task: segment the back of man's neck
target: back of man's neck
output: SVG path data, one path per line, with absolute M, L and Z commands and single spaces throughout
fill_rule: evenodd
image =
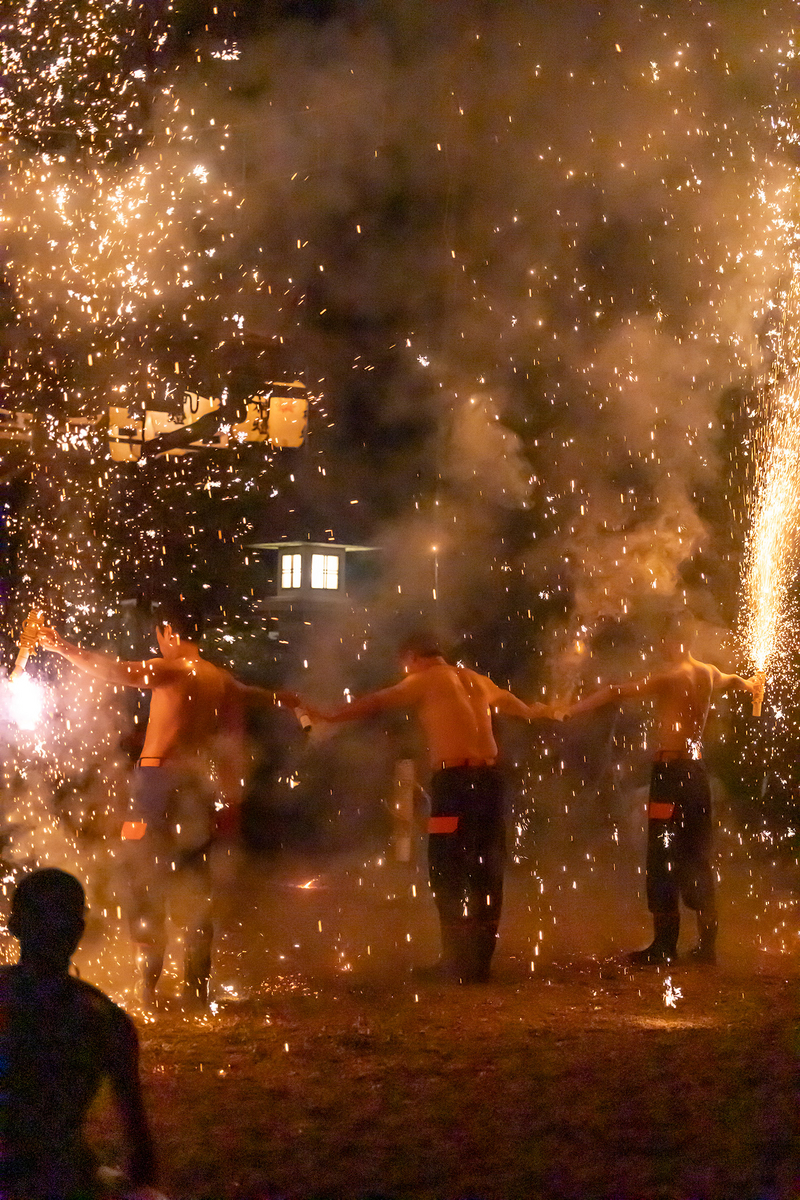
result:
M 69 977 L 70 959 L 64 964 L 63 960 L 58 961 L 35 954 L 27 953 L 23 949 L 17 965 L 24 973 L 45 978 L 65 978 Z

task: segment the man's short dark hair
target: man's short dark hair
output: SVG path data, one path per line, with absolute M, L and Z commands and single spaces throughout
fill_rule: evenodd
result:
M 672 610 L 666 614 L 661 623 L 660 633 L 663 642 L 675 643 L 680 642 L 688 644 L 693 640 L 695 622 L 693 614 L 686 608 Z
M 56 914 L 61 920 L 79 920 L 83 918 L 85 907 L 85 892 L 79 880 L 72 875 L 57 868 L 43 868 L 23 877 L 17 886 L 12 898 L 11 917 L 24 919 L 27 923 L 42 927 L 49 925 Z
M 408 636 L 399 644 L 399 657 L 404 658 L 411 655 L 423 658 L 430 658 L 441 656 L 442 652 L 437 638 L 432 633 L 425 631 L 418 631 Z
M 154 612 L 155 624 L 159 627 L 169 624 L 173 632 L 177 634 L 181 639 L 194 642 L 198 641 L 202 635 L 204 622 L 201 614 L 182 599 L 169 597 L 159 601 L 155 607 Z

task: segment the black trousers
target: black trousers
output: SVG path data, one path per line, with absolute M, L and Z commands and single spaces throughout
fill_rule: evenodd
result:
M 205 781 L 194 773 L 168 766 L 137 767 L 128 821 L 147 824 L 142 837 L 124 841 L 122 859 L 125 876 L 129 928 L 133 940 L 140 946 L 146 987 L 154 988 L 161 974 L 167 943 L 167 917 L 184 930 L 185 945 L 184 980 L 187 992 L 205 998 L 210 972 L 213 931 L 211 885 L 208 854 L 213 826 L 214 797 Z
M 472 767 L 448 767 L 437 771 L 432 778 L 428 852 L 430 881 L 440 920 L 443 958 L 463 979 L 486 979 L 495 946 L 503 899 L 503 876 L 506 856 L 504 798 L 501 774 L 496 766 Z
M 671 914 L 679 911 L 679 898 L 691 909 L 713 912 L 715 905 L 714 875 L 711 863 L 713 838 L 711 794 L 705 767 L 700 760 L 677 760 L 653 763 L 650 787 L 646 876 L 648 908 L 653 913 Z

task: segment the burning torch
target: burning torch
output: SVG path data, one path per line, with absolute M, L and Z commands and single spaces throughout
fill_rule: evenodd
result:
M 15 663 L 10 676 L 12 680 L 16 679 L 24 673 L 29 656 L 36 649 L 43 621 L 43 613 L 35 610 L 31 610 L 23 625 L 19 640 L 19 648 Z
M 760 716 L 763 699 L 764 698 L 766 677 L 764 671 L 759 670 L 755 672 L 756 685 L 752 694 L 752 712 L 753 716 Z

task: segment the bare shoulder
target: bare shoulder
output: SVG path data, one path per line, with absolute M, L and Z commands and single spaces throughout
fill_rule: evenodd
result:
M 490 696 L 501 690 L 490 678 L 470 668 L 462 667 L 454 667 L 453 670 L 464 685 L 470 690 L 484 696 Z
M 488 677 L 483 675 L 471 668 L 462 666 L 453 666 L 447 664 L 448 669 L 455 674 L 465 682 L 469 682 L 476 685 L 487 685 L 491 686 L 491 682 Z
M 722 673 L 712 664 L 692 658 L 686 665 L 690 672 L 694 681 L 700 683 L 709 682 L 713 683 Z
M 182 680 L 190 676 L 193 665 L 184 659 L 170 659 L 158 657 L 143 661 L 141 666 L 146 678 L 150 679 L 155 687 L 167 687 L 177 684 Z
M 225 704 L 235 706 L 242 706 L 246 704 L 248 693 L 248 685 L 239 680 L 229 671 L 223 668 L 218 668 L 217 680 L 222 692 Z
M 97 987 L 83 980 L 70 976 L 69 981 L 79 1002 L 93 1013 L 107 1021 L 111 1026 L 121 1029 L 135 1029 L 132 1019 L 126 1012 Z

